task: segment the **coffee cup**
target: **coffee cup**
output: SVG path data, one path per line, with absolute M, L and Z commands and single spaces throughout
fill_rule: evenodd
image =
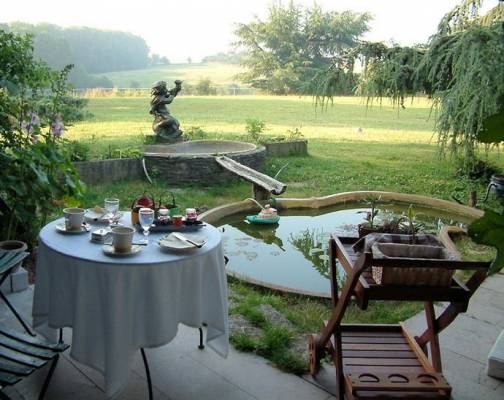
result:
M 84 218 L 85 210 L 81 208 L 66 208 L 63 210 L 65 221 L 65 229 L 70 231 L 74 231 L 82 229 L 82 226 L 84 222 Z
M 130 227 L 118 226 L 111 229 L 113 240 L 112 244 L 115 251 L 121 253 L 127 253 L 131 251 L 132 245 L 133 236 L 135 231 L 134 229 Z

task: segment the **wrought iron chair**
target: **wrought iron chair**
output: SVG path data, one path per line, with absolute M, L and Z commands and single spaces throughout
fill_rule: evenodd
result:
M 51 361 L 51 364 L 47 376 L 40 391 L 38 399 L 42 400 L 45 395 L 59 358 L 59 354 L 67 349 L 69 345 L 61 342 L 54 344 L 33 336 L 24 334 L 0 325 L 0 400 L 10 400 L 10 397 L 2 391 L 5 387 L 14 385 Z

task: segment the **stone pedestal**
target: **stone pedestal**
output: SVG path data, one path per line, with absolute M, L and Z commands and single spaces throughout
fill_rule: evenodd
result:
M 22 291 L 27 289 L 29 284 L 28 281 L 28 273 L 25 269 L 21 267 L 15 272 L 9 275 L 4 282 L 0 288 L 1 291 L 5 294 Z
M 153 134 L 149 134 L 145 136 L 146 140 L 145 139 L 146 144 L 175 144 L 184 141 L 183 136 L 181 136 L 174 138 L 164 138 L 159 136 L 154 133 Z

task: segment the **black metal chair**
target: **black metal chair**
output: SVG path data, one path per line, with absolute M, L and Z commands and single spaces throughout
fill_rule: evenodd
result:
M 14 385 L 34 372 L 51 362 L 47 376 L 40 391 L 38 399 L 42 400 L 45 395 L 59 358 L 59 354 L 67 349 L 69 345 L 61 342 L 54 344 L 40 338 L 18 332 L 3 325 L 0 325 L 0 400 L 10 400 L 9 396 L 2 391 L 5 387 Z
M 0 287 L 13 271 L 13 270 L 22 260 L 26 258 L 29 254 L 28 252 L 22 252 L 16 253 L 16 252 L 0 250 Z M 3 293 L 0 290 L 0 296 L 5 303 L 29 335 L 36 336 L 12 305 Z

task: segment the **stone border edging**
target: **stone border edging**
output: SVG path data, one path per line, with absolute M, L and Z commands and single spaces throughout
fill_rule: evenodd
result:
M 345 192 L 321 197 L 301 198 L 275 198 L 275 205 L 278 209 L 301 208 L 311 208 L 316 209 L 349 202 L 359 201 L 371 196 L 381 197 L 382 201 L 395 201 L 403 203 L 421 205 L 448 211 L 469 218 L 476 219 L 483 216 L 484 212 L 478 209 L 466 206 L 453 202 L 420 195 L 390 192 L 372 191 L 357 191 L 355 192 Z M 245 199 L 244 201 L 232 203 L 211 209 L 200 215 L 200 219 L 211 224 L 216 222 L 224 217 L 241 212 L 257 210 L 257 205 Z
M 124 158 L 120 159 L 112 159 L 76 162 L 73 163 L 81 179 L 84 183 L 93 185 L 95 184 L 108 183 L 127 178 L 135 178 L 137 179 L 144 178 L 144 174 L 142 164 L 142 158 Z
M 466 206 L 453 202 L 420 195 L 375 191 L 358 191 L 356 192 L 345 192 L 321 197 L 301 198 L 275 198 L 275 205 L 279 210 L 293 208 L 310 208 L 315 209 L 362 200 L 370 196 L 381 196 L 381 200 L 421 205 L 448 211 L 471 219 L 476 219 L 483 216 L 484 212 L 478 209 Z M 200 215 L 199 219 L 205 222 L 212 224 L 227 216 L 247 211 L 257 211 L 257 205 L 249 200 L 232 203 L 211 209 Z M 226 270 L 228 275 L 252 285 L 266 288 L 271 290 L 312 297 L 327 299 L 327 296 L 315 293 L 289 288 L 279 285 L 275 285 L 257 280 L 235 272 Z M 444 227 L 439 234 L 441 240 L 447 248 L 456 248 L 449 235 L 451 233 L 458 233 L 463 230 L 457 227 Z
M 264 143 L 268 156 L 306 156 L 308 153 L 308 144 L 307 140 L 292 140 L 290 141 L 284 141 L 268 143 Z

